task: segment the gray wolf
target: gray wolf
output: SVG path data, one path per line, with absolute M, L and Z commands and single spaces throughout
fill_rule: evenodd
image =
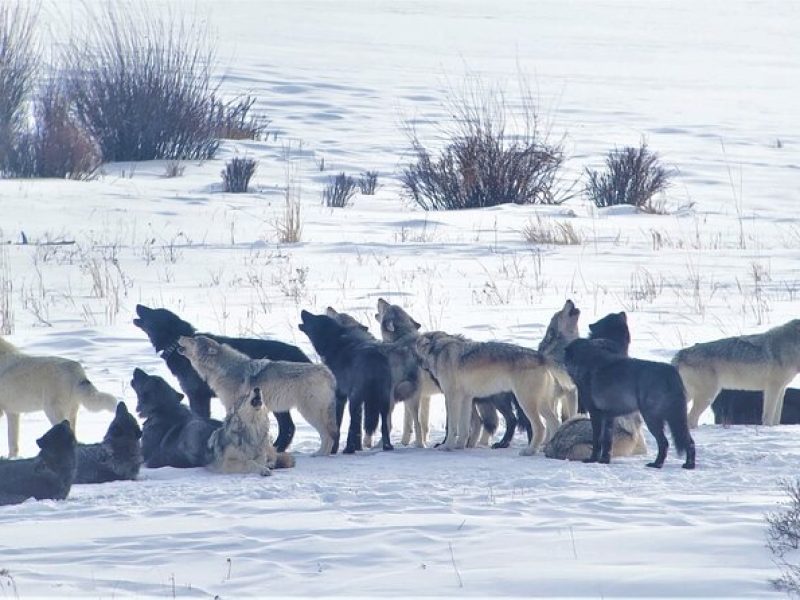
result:
M 18 504 L 31 497 L 38 500 L 47 499 L 64 500 L 68 495 L 76 472 L 76 441 L 68 420 L 64 420 L 55 425 L 36 441 L 40 451 L 37 457 L 31 459 L 9 460 L 0 460 L 0 505 Z
M 535 453 L 539 446 L 555 433 L 559 423 L 555 408 L 559 399 L 575 392 L 574 384 L 564 369 L 537 351 L 508 343 L 472 341 L 462 336 L 438 331 L 421 334 L 416 341 L 416 349 L 424 368 L 429 371 L 444 393 L 447 411 L 447 438 L 441 447 L 448 449 L 465 448 L 470 432 L 471 411 L 473 398 L 504 392 L 512 392 L 532 425 L 533 435 L 530 444 L 521 453 L 525 455 Z M 543 416 L 546 426 L 541 421 Z
M 692 403 L 689 418 L 690 427 L 697 427 L 701 415 L 723 388 L 738 390 L 762 391 L 764 400 L 761 419 L 762 425 L 778 425 L 782 414 L 785 388 L 800 370 L 800 319 L 795 319 L 760 334 L 732 337 L 699 344 L 680 350 L 671 361 L 677 367 Z
M 397 373 L 393 374 L 391 360 L 380 342 L 354 328 L 343 326 L 327 315 L 316 315 L 304 310 L 300 313 L 302 322 L 298 326 L 308 337 L 316 351 L 335 376 L 337 396 L 341 407 L 345 399 L 349 404 L 350 424 L 344 453 L 352 453 L 363 448 L 361 432 L 362 415 L 380 419 L 382 446 L 384 450 L 392 450 L 390 412 L 395 402 L 409 400 L 420 390 L 413 353 L 408 352 L 404 362 L 411 365 L 406 377 L 401 380 Z M 368 432 L 377 426 L 377 422 L 364 424 Z M 368 410 L 364 410 L 365 403 L 372 403 Z
M 381 353 L 385 355 L 389 363 L 392 381 L 392 393 L 390 398 L 389 423 L 397 401 L 402 400 L 406 415 L 412 415 L 415 433 L 415 446 L 426 447 L 426 432 L 423 431 L 418 417 L 421 388 L 418 362 L 413 349 L 404 344 L 386 341 L 382 343 L 369 333 L 368 328 L 349 314 L 337 311 L 329 306 L 325 314 L 346 329 L 341 333 L 356 341 L 361 340 L 365 343 L 376 346 Z M 364 447 L 371 447 L 373 435 L 378 426 L 379 411 L 371 410 L 376 406 L 370 402 L 364 404 L 364 416 L 365 434 L 363 442 Z M 403 387 L 398 394 L 397 387 L 401 383 Z M 342 415 L 338 412 L 337 417 L 340 423 Z
M 42 410 L 53 425 L 67 418 L 75 431 L 78 408 L 82 405 L 92 411 L 115 410 L 117 401 L 112 395 L 98 391 L 88 379 L 82 366 L 74 360 L 53 356 L 35 356 L 24 354 L 7 341 L 0 339 L 0 417 L 5 413 L 8 420 L 8 435 L 9 457 L 18 456 L 19 414 Z
M 475 398 L 467 447 L 478 445 L 485 445 L 498 428 L 497 412 L 501 413 L 505 421 L 506 429 L 503 438 L 492 445 L 492 449 L 508 447 L 517 426 L 527 430 L 530 438 L 530 423 L 522 411 L 518 409 L 516 401 L 511 393 L 504 392 L 483 398 Z M 404 345 L 410 349 L 414 349 L 421 325 L 416 321 L 400 306 L 391 304 L 379 297 L 375 317 L 381 328 L 381 336 L 384 341 Z M 429 429 L 430 399 L 435 394 L 441 394 L 439 386 L 428 372 L 420 367 L 419 376 L 421 383 L 419 409 L 415 411 L 412 403 L 406 403 L 405 409 L 402 443 L 406 446 L 410 440 L 412 423 L 421 430 L 423 440 L 427 440 Z
M 686 454 L 685 469 L 693 469 L 695 465 L 695 446 L 688 429 L 686 409 L 686 395 L 678 371 L 671 364 L 629 358 L 621 354 L 617 345 L 606 340 L 577 339 L 565 351 L 566 364 L 590 413 L 593 435 L 592 453 L 585 462 L 609 463 L 610 459 L 615 418 L 638 410 L 658 444 L 657 458 L 646 466 L 662 468 L 669 444 L 664 433 L 664 424 L 668 423 L 677 451 Z
M 147 468 L 158 468 L 168 466 L 178 468 L 188 468 L 206 466 L 213 458 L 208 447 L 208 441 L 212 433 L 222 425 L 221 421 L 202 417 L 192 411 L 180 401 L 185 397 L 175 390 L 162 377 L 150 375 L 136 367 L 130 383 L 137 396 L 137 412 L 144 420 L 141 443 L 143 459 Z
M 169 310 L 162 308 L 153 309 L 137 303 L 136 312 L 138 317 L 133 320 L 133 324 L 145 332 L 156 352 L 160 352 L 169 369 L 178 380 L 181 388 L 188 398 L 191 409 L 202 417 L 210 418 L 210 399 L 216 393 L 194 369 L 188 359 L 176 352 L 180 335 L 190 337 L 197 333 L 194 327 Z M 203 333 L 207 337 L 228 345 L 254 359 L 264 359 L 306 363 L 310 362 L 307 356 L 296 346 L 273 340 L 246 338 L 234 338 Z M 289 412 L 280 412 L 275 414 L 279 427 L 279 434 L 276 440 L 276 447 L 283 452 L 291 443 L 296 428 Z
M 763 408 L 763 392 L 736 390 L 727 390 L 723 389 L 717 396 L 711 406 L 714 416 L 715 424 L 731 425 L 738 424 L 761 424 Z M 800 424 L 800 389 L 794 388 L 786 388 L 780 423 L 785 424 Z
M 255 473 L 268 477 L 274 469 L 295 467 L 295 458 L 284 452 L 278 452 L 272 445 L 269 433 L 269 418 L 262 399 L 261 390 L 255 386 L 248 396 L 241 397 L 226 417 L 222 426 L 213 432 L 208 442 L 213 458 L 207 467 L 211 470 L 222 473 Z
M 73 484 L 87 484 L 102 483 L 119 480 L 133 480 L 137 478 L 142 462 L 142 455 L 140 441 L 142 431 L 137 421 L 129 412 L 124 402 L 119 402 L 113 419 L 101 443 L 93 444 L 77 444 L 77 470 Z
M 320 435 L 321 445 L 315 455 L 326 455 L 336 451 L 339 434 L 336 418 L 336 382 L 332 373 L 324 365 L 263 359 L 253 359 L 229 346 L 202 335 L 191 337 L 180 336 L 178 350 L 190 360 L 194 368 L 217 392 L 228 413 L 244 399 L 249 396 L 256 387 L 260 388 L 266 408 L 258 413 L 277 412 L 286 412 L 295 407 L 304 418 Z
M 584 415 L 578 415 L 561 424 L 552 439 L 545 445 L 544 453 L 547 458 L 575 461 L 582 461 L 587 459 L 591 456 L 593 435 L 590 419 Z M 610 456 L 615 457 L 629 456 L 646 453 L 646 448 L 640 444 L 642 419 L 638 411 L 615 418 L 613 436 Z

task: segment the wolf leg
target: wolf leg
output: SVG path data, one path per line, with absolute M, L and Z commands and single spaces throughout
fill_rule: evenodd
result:
M 361 428 L 363 399 L 359 398 L 349 398 L 350 408 L 350 422 L 346 446 L 343 452 L 345 454 L 351 454 L 362 449 Z
M 653 468 L 661 468 L 665 460 L 669 444 L 666 436 L 664 432 L 664 420 L 658 417 L 642 414 L 649 431 L 656 439 L 658 450 L 656 460 L 646 465 Z
M 390 451 L 394 449 L 390 439 L 391 423 L 391 409 L 395 403 L 390 401 L 389 406 L 382 406 L 380 411 L 381 423 L 381 427 L 382 447 L 384 451 Z
M 428 442 L 430 415 L 430 404 L 431 400 L 430 396 L 425 396 L 420 398 L 419 407 L 419 417 L 420 435 L 422 447 L 426 447 Z
M 463 449 L 466 447 L 469 440 L 471 420 L 472 418 L 472 399 L 468 396 L 462 396 L 460 403 L 460 412 L 458 420 L 456 421 L 457 431 L 455 448 L 459 449 Z
M 333 448 L 334 442 L 334 437 L 331 432 L 333 415 L 327 411 L 329 407 L 325 406 L 317 406 L 310 410 L 303 410 L 299 411 L 303 417 L 318 433 L 320 437 L 320 446 L 318 451 L 314 452 L 312 456 L 322 456 L 330 454 Z M 284 450 L 279 449 L 276 444 L 277 452 L 282 453 Z
M 210 418 L 210 406 L 211 394 L 205 391 L 193 391 L 190 393 L 184 389 L 184 390 L 189 398 L 189 404 L 192 411 L 202 417 L 207 419 Z
M 609 464 L 613 441 L 614 419 L 613 415 L 605 414 L 601 424 L 600 455 L 598 462 L 604 464 Z
M 437 449 L 444 450 L 451 450 L 455 448 L 457 439 L 458 425 L 458 421 L 460 418 L 461 408 L 460 404 L 462 400 L 461 395 L 454 392 L 445 392 L 446 414 L 446 434 L 444 442 L 439 445 Z
M 532 431 L 532 435 L 529 440 L 529 445 L 524 448 L 519 455 L 528 456 L 535 455 L 542 443 L 546 435 L 546 429 L 537 410 L 530 405 L 526 405 L 524 412 L 531 425 Z
M 689 427 L 693 429 L 698 427 L 699 419 L 702 414 L 711 404 L 713 400 L 719 393 L 721 388 L 714 382 L 710 384 L 705 383 L 691 382 L 688 385 L 684 379 L 684 385 L 687 392 L 687 398 L 692 398 L 692 406 L 688 416 Z
M 559 427 L 559 420 L 554 405 L 549 401 L 546 400 L 540 404 L 540 409 L 543 417 L 544 417 L 546 425 L 546 432 L 545 443 L 551 439 Z
M 601 438 L 603 415 L 600 411 L 594 410 L 590 410 L 590 421 L 592 428 L 592 448 L 591 455 L 582 461 L 585 463 L 591 463 L 596 462 L 600 459 L 601 447 Z
M 284 452 L 291 443 L 296 429 L 293 420 L 289 411 L 283 412 L 275 412 L 274 415 L 277 421 L 279 428 L 279 433 L 275 442 L 274 446 L 278 452 Z
M 402 435 L 401 440 L 401 444 L 405 446 L 410 444 L 412 432 L 412 424 L 418 421 L 419 416 L 413 414 L 415 410 L 418 410 L 419 406 L 412 406 L 411 402 L 406 401 L 404 404 L 404 418 Z
M 19 440 L 19 426 L 20 418 L 18 413 L 14 413 L 6 412 L 8 432 L 8 444 L 9 452 L 8 457 L 11 458 L 18 456 L 19 450 L 18 444 Z
M 502 439 L 492 445 L 492 449 L 503 448 L 507 448 L 510 444 L 517 426 L 517 419 L 514 413 L 513 404 L 510 400 L 509 402 L 502 402 L 497 405 L 497 410 L 500 412 L 504 419 L 506 428 L 505 433 Z
M 427 432 L 423 430 L 420 414 L 421 403 L 422 399 L 418 396 L 416 398 L 410 399 L 405 401 L 406 407 L 406 415 L 408 415 L 408 408 L 410 405 L 415 437 L 415 446 L 421 448 L 426 447 L 426 436 Z
M 762 414 L 762 424 L 767 425 L 779 425 L 781 421 L 786 385 L 771 385 L 766 388 L 763 395 L 764 400 Z
M 469 434 L 466 445 L 469 448 L 474 448 L 479 442 L 479 437 L 482 437 L 483 431 L 484 431 L 481 419 L 474 401 L 473 404 L 470 419 Z

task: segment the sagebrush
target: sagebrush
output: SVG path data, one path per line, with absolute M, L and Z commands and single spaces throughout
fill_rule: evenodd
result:
M 627 147 L 610 151 L 606 156 L 605 169 L 601 171 L 586 169 L 587 181 L 585 187 L 585 192 L 589 199 L 599 208 L 618 205 L 630 205 L 646 210 L 652 206 L 651 212 L 663 212 L 663 207 L 660 208 L 652 204 L 654 196 L 666 190 L 671 176 L 671 171 L 662 165 L 659 156 L 648 148 L 646 143 L 642 142 L 639 147 Z
M 800 565 L 797 561 L 796 553 L 800 546 L 800 480 L 784 482 L 784 488 L 788 497 L 779 510 L 766 515 L 766 521 L 768 525 L 767 534 L 767 545 L 775 557 L 775 561 L 781 572 L 780 577 L 772 580 L 772 584 L 778 589 L 786 592 L 795 597 L 800 596 Z
M 235 157 L 226 163 L 225 168 L 222 172 L 223 184 L 223 188 L 225 192 L 236 193 L 245 193 L 248 191 L 250 182 L 257 168 L 257 161 L 251 158 Z
M 329 182 L 323 191 L 323 198 L 324 204 L 328 207 L 333 207 L 342 208 L 347 206 L 350 200 L 355 194 L 357 190 L 357 183 L 355 179 L 343 172 L 329 179 Z

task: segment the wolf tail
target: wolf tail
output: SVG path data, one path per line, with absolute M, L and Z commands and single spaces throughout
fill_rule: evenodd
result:
M 689 431 L 688 423 L 686 392 L 680 377 L 676 371 L 675 375 L 679 389 L 679 401 L 675 402 L 667 416 L 667 420 L 676 450 L 679 454 L 683 455 L 690 449 L 694 449 L 694 442 Z
M 364 431 L 369 435 L 373 435 L 378 427 L 380 416 L 380 411 L 374 402 L 368 401 L 364 403 Z
M 111 411 L 116 410 L 118 400 L 110 394 L 98 391 L 92 383 L 84 377 L 78 384 L 76 389 L 81 404 L 91 411 L 96 412 L 104 410 Z
M 291 468 L 295 467 L 296 462 L 294 456 L 288 453 L 284 452 L 279 452 L 277 455 L 275 464 L 274 468 L 277 469 L 287 468 Z

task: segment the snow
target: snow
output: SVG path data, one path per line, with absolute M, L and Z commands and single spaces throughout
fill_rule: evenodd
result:
M 216 33 L 228 90 L 253 92 L 279 136 L 264 142 L 225 142 L 216 160 L 186 164 L 183 177 L 166 179 L 164 162 L 107 165 L 94 182 L 0 180 L 0 235 L 13 286 L 14 343 L 29 353 L 64 355 L 81 361 L 97 387 L 135 404 L 129 381 L 134 366 L 174 381 L 132 320 L 135 303 L 171 308 L 202 330 L 273 337 L 313 350 L 297 326 L 300 309 L 348 311 L 377 331 L 373 316 L 378 296 L 399 303 L 428 328 L 537 346 L 551 315 L 569 296 L 582 309 L 581 328 L 611 311 L 628 310 L 634 356 L 667 361 L 682 346 L 725 336 L 757 332 L 796 317 L 800 229 L 796 218 L 800 137 L 796 101 L 800 92 L 799 8 L 791 2 L 773 2 L 481 1 L 198 2 L 195 8 Z M 522 438 L 511 449 L 446 452 L 399 447 L 395 452 L 312 458 L 318 435 L 298 417 L 297 467 L 269 477 L 215 475 L 202 470 L 143 470 L 140 481 L 74 487 L 67 502 L 30 502 L 0 509 L 0 581 L 4 595 L 24 597 L 217 596 L 767 596 L 777 570 L 765 545 L 764 515 L 782 499 L 780 480 L 795 475 L 800 453 L 799 427 L 714 427 L 708 413 L 696 434 L 698 470 L 685 473 L 674 454 L 660 473 L 644 468 L 644 457 L 620 459 L 606 467 L 519 456 Z M 669 216 L 593 209 L 578 197 L 559 207 L 505 207 L 449 213 L 423 213 L 402 197 L 397 177 L 407 146 L 401 123 L 414 118 L 422 135 L 435 135 L 446 89 L 458 86 L 466 70 L 513 91 L 518 73 L 526 75 L 556 139 L 565 133 L 572 174 L 600 164 L 608 148 L 638 143 L 642 135 L 679 173 L 666 198 Z M 331 173 L 380 170 L 378 195 L 357 197 L 347 209 L 325 209 L 319 195 Z M 283 209 L 287 144 L 301 185 L 303 232 L 299 245 L 277 245 L 274 224 Z M 584 239 L 579 246 L 538 247 L 527 244 L 519 231 L 536 217 L 571 223 Z M 259 159 L 254 193 L 222 194 L 219 173 L 225 160 L 237 154 Z M 99 441 L 112 415 L 81 411 L 77 424 L 80 441 Z M 34 455 L 35 439 L 49 427 L 43 414 L 22 415 L 21 454 Z M 44 5 L 48 24 L 80 27 L 80 2 Z M 443 437 L 444 402 L 434 400 L 432 439 Z M 42 247 L 17 245 L 22 230 L 30 241 L 69 240 L 76 244 Z M 153 0 L 152 10 L 167 10 L 168 2 Z M 93 290 L 92 269 L 103 283 Z

